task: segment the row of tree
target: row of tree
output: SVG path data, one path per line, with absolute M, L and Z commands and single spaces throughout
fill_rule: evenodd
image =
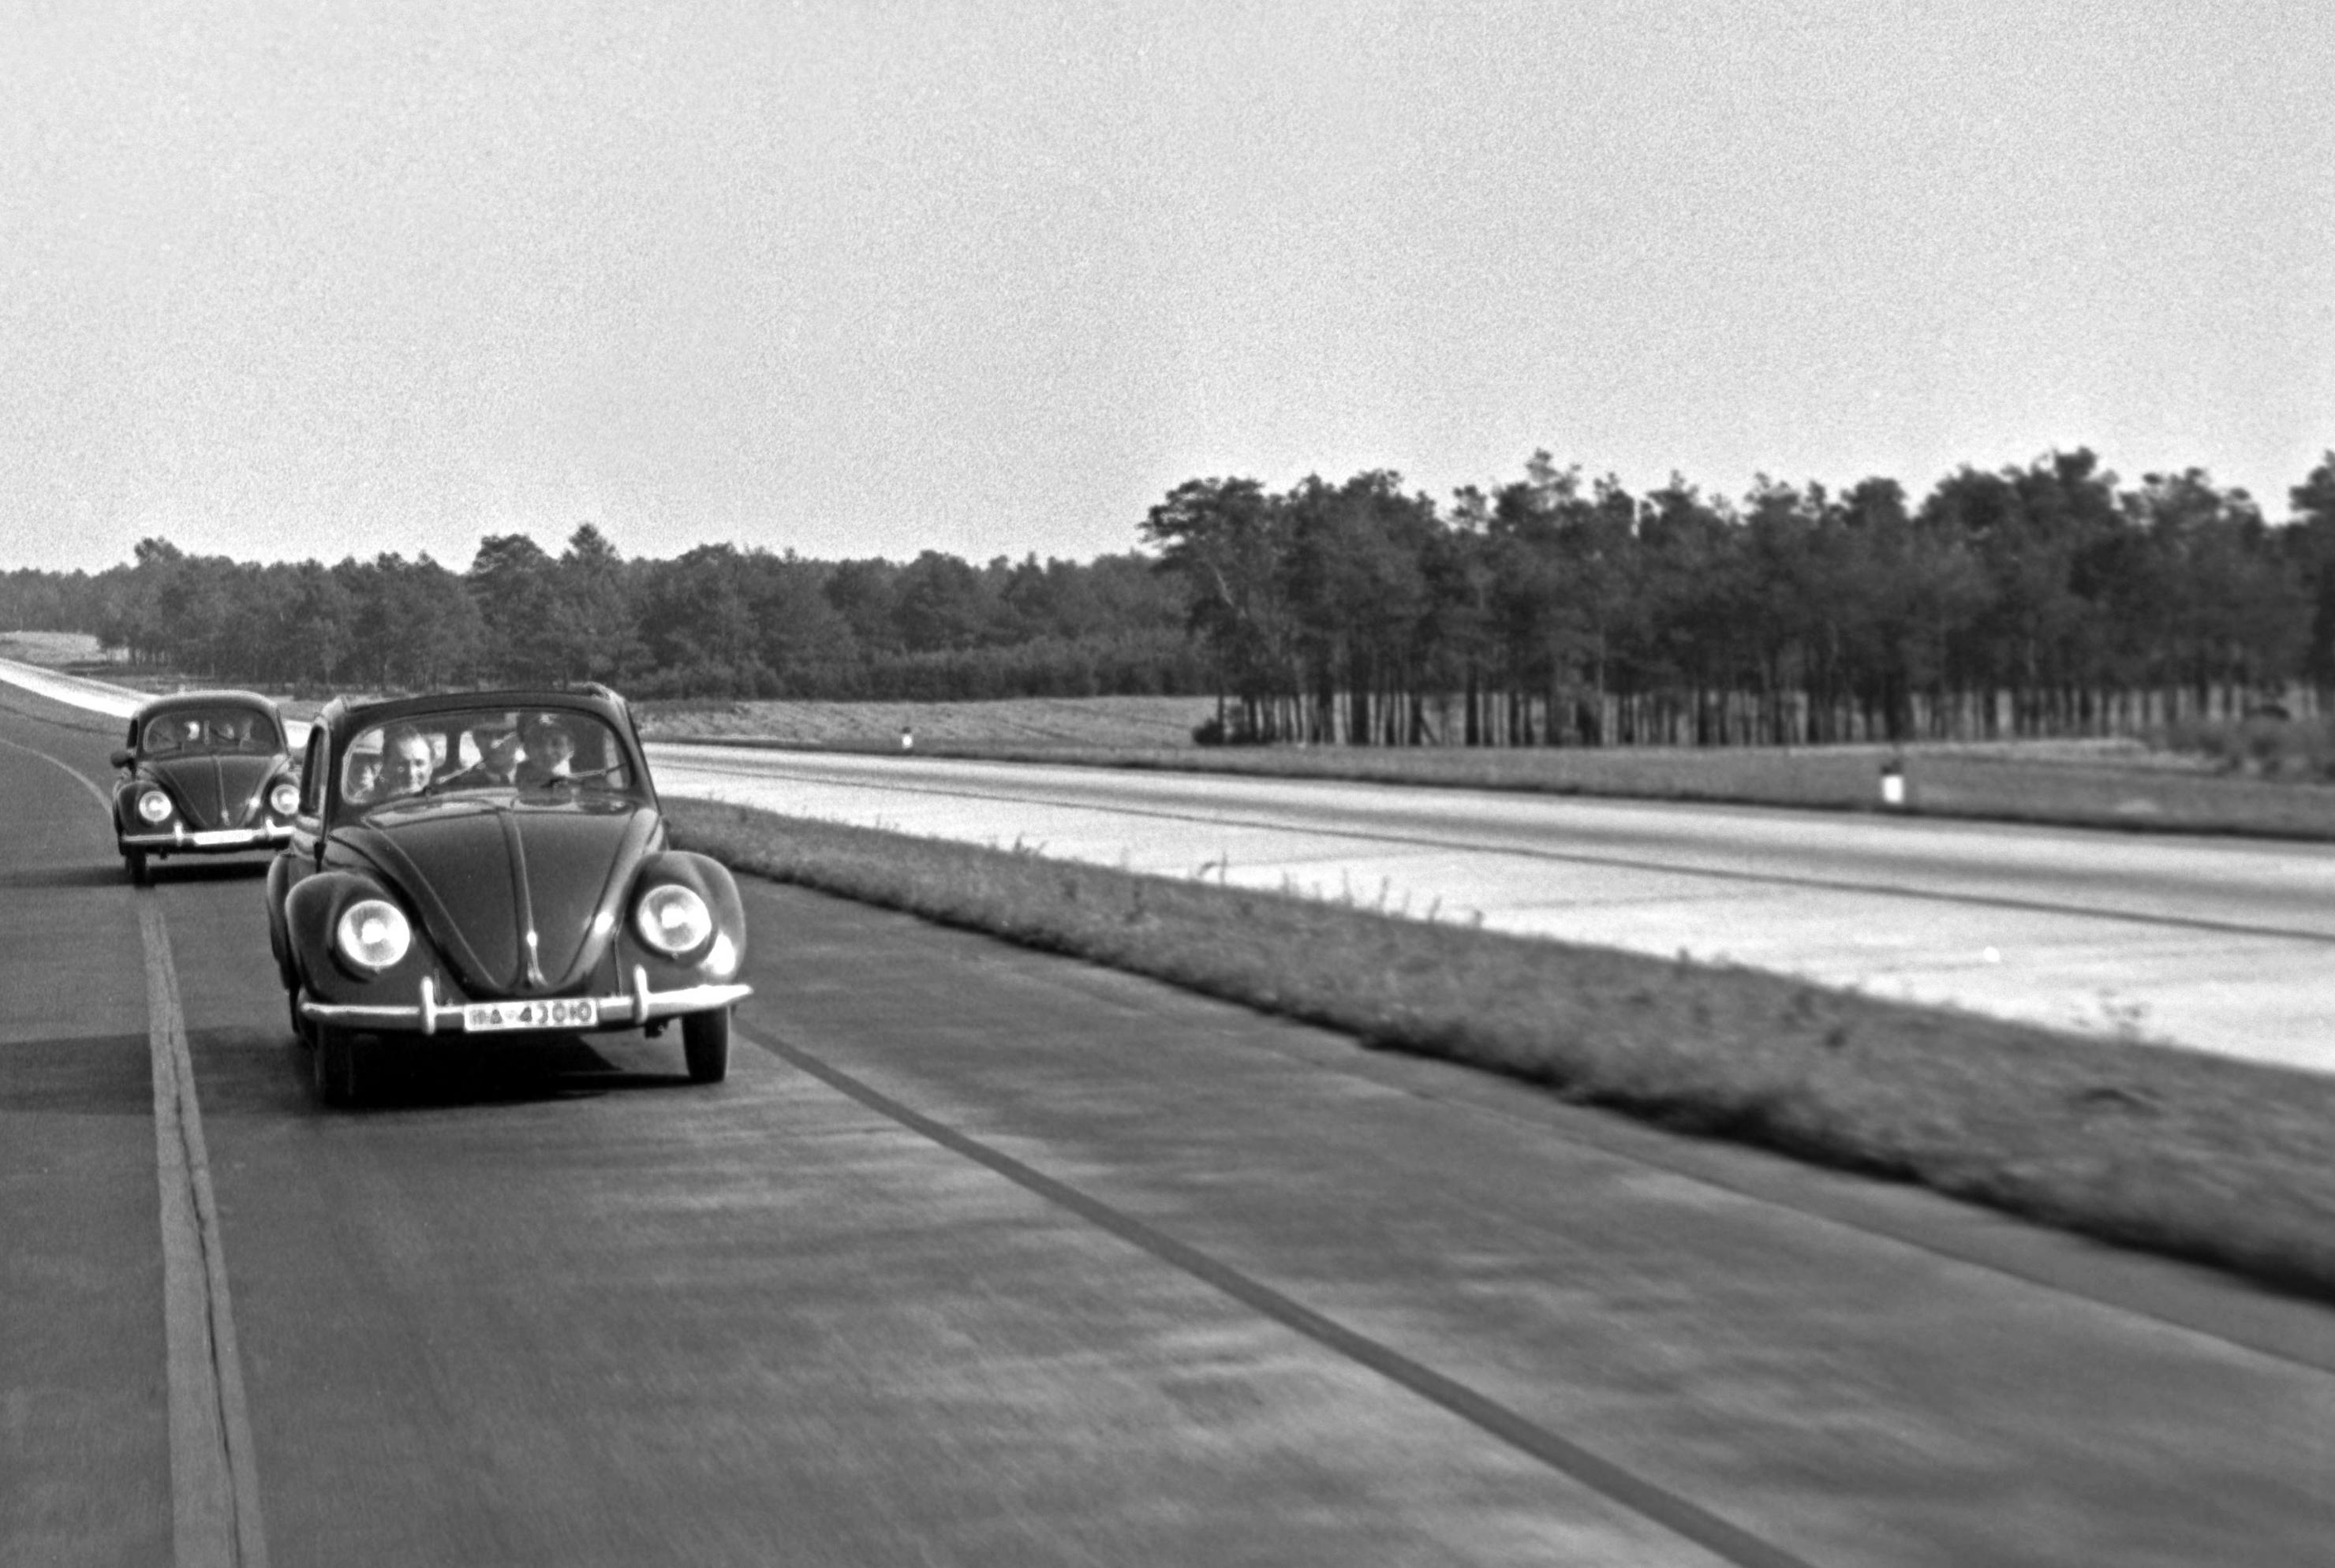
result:
M 0 627 L 89 631 L 132 659 L 226 681 L 287 687 L 377 689 L 602 679 L 647 697 L 950 698 L 1217 692 L 1220 738 L 1394 744 L 1801 743 L 1855 739 L 2111 732 L 2335 690 L 2335 451 L 2291 493 L 2291 517 L 2272 526 L 2251 498 L 2194 469 L 2124 488 L 2085 450 L 1995 472 L 1960 469 L 1914 505 L 1894 480 L 1872 478 L 1842 493 L 1760 479 L 1740 501 L 1704 494 L 1681 478 L 1642 496 L 1536 453 L 1517 481 L 1458 492 L 1447 510 L 1382 470 L 1272 492 L 1253 479 L 1192 479 L 1152 508 L 1139 533 L 1152 553 L 980 566 L 929 550 L 912 562 L 821 561 L 711 544 L 669 560 L 625 560 L 588 524 L 554 557 L 523 534 L 486 537 L 466 572 L 399 557 L 263 566 L 185 554 L 161 538 L 141 541 L 132 562 L 95 575 L 19 571 L 0 578 Z
M 93 575 L 18 572 L 0 579 L 0 626 L 86 631 L 134 661 L 219 680 L 286 688 L 417 690 L 450 684 L 607 682 L 636 695 L 673 697 L 807 697 L 936 701 L 1033 695 L 1207 692 L 1211 679 L 1206 652 L 1187 635 L 1178 590 L 1139 555 L 1105 556 L 1090 563 L 993 560 L 983 567 L 934 551 L 904 565 L 880 560 L 826 562 L 712 544 L 669 560 L 625 560 L 587 523 L 553 557 L 525 535 L 488 536 L 460 575 L 424 557 L 265 565 L 185 554 L 163 538 L 140 541 L 131 564 Z
M 1152 509 L 1141 533 L 1185 588 L 1193 626 L 1212 649 L 1230 699 L 1226 737 L 1392 744 L 1802 743 L 1859 739 L 2125 732 L 2188 716 L 2235 716 L 2276 699 L 2307 704 L 2335 683 L 2335 451 L 2291 494 L 2293 518 L 2273 528 L 2244 491 L 2220 489 L 2195 469 L 2122 489 L 2088 450 L 1998 472 L 1956 471 L 1914 506 L 1894 480 L 1872 478 L 1840 494 L 1760 479 L 1740 504 L 1702 494 L 1681 477 L 1642 497 L 1536 454 L 1517 482 L 1459 492 L 1448 516 L 1385 471 L 1270 492 L 1251 479 L 1193 479 Z

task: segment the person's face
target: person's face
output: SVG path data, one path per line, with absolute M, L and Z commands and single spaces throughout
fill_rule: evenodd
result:
M 547 766 L 563 769 L 572 759 L 575 750 L 575 743 L 572 737 L 563 731 L 553 730 L 544 732 L 541 742 Z
M 486 771 L 491 775 L 507 778 L 513 773 L 524 754 L 518 738 L 514 733 L 489 738 L 482 750 L 482 763 Z
M 433 769 L 431 754 L 427 742 L 417 737 L 401 741 L 389 764 L 389 774 L 392 791 L 398 794 L 417 793 L 428 784 Z
M 371 793 L 378 784 L 381 772 L 381 760 L 377 754 L 360 755 L 354 765 L 351 780 L 352 792 L 360 796 Z

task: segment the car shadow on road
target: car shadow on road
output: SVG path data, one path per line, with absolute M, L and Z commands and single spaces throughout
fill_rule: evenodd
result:
M 265 879 L 270 861 L 266 859 L 181 859 L 149 860 L 148 876 L 157 886 L 178 883 L 203 883 L 245 881 Z M 115 880 L 125 880 L 125 875 L 118 866 L 111 872 Z
M 377 1041 L 371 1050 L 371 1074 L 359 1108 L 375 1110 L 518 1103 L 595 1097 L 635 1090 L 686 1086 L 690 1082 L 676 1062 L 664 1064 L 651 1041 L 618 1051 L 605 1050 L 580 1036 L 477 1046 L 435 1044 L 419 1047 L 408 1040 Z M 308 1068 L 307 1052 L 301 1050 L 300 1067 Z M 677 1039 L 669 1050 L 678 1057 Z
M 507 1106 L 688 1087 L 676 1030 L 663 1040 L 589 1040 L 580 1036 L 499 1040 L 486 1046 L 457 1037 L 371 1039 L 357 1114 Z M 346 1115 L 353 1111 L 325 1105 L 315 1089 L 313 1053 L 283 1031 L 228 1028 L 189 1031 L 189 1042 L 204 1118 Z

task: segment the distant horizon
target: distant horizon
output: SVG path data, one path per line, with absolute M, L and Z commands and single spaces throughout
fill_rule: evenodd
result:
M 456 555 L 410 549 L 342 550 L 328 556 L 294 551 L 251 556 L 205 547 L 174 533 L 143 534 L 139 538 L 160 537 L 188 556 L 218 557 L 257 565 L 314 561 L 328 566 L 347 558 L 369 562 L 386 553 L 414 560 L 424 555 L 456 573 L 466 571 L 485 537 L 524 534 L 552 557 L 558 557 L 577 528 L 591 523 L 625 559 L 669 560 L 694 549 L 728 545 L 742 552 L 763 551 L 774 556 L 794 555 L 814 561 L 880 559 L 904 565 L 930 548 L 981 567 L 1001 558 L 1016 565 L 1032 557 L 1042 562 L 1058 559 L 1087 564 L 1100 557 L 1146 554 L 1146 548 L 1131 523 L 1125 545 L 1075 554 L 1003 547 L 976 554 L 929 545 L 905 553 L 819 554 L 788 543 L 729 537 L 705 538 L 656 554 L 628 549 L 620 535 L 599 518 L 579 518 L 563 524 L 484 528 Z M 1811 484 L 1822 484 L 1827 495 L 1837 496 L 1869 479 L 1894 479 L 1904 490 L 1910 508 L 1915 508 L 1943 479 L 1966 469 L 1988 473 L 2022 471 L 2056 455 L 2047 450 L 2022 461 L 1987 468 L 1975 463 L 1958 464 L 1919 489 L 1906 483 L 1901 476 L 1871 472 L 1840 483 L 1820 479 L 1790 479 L 1770 472 L 1765 477 L 1805 492 Z M 2301 487 L 2320 464 L 2335 465 L 2335 448 L 2330 448 L 2303 473 L 2280 487 L 2274 502 L 2255 490 L 2246 492 L 2270 527 L 2285 527 L 2294 520 L 2290 492 Z M 2120 492 L 2138 486 L 2148 474 L 2182 474 L 2204 465 L 2186 464 L 2127 471 L 2098 450 L 2079 443 L 2057 450 L 2056 456 L 2091 449 L 2101 472 Z M 1310 469 L 1277 484 L 1253 474 L 1226 473 L 1192 474 L 1185 479 L 1256 479 L 1268 493 L 1283 493 L 1313 476 L 1333 484 L 1375 469 L 1366 466 L 1341 473 Z M 35 561 L 0 561 L 0 572 L 28 570 L 97 575 L 108 569 L 134 565 L 135 539 L 113 560 L 96 565 L 45 566 Z M 1758 481 L 1757 473 L 1737 490 L 1720 490 L 1688 472 L 1680 475 L 1701 495 L 1739 504 Z M 1402 489 L 1406 495 L 1428 493 L 1440 516 L 1448 518 L 1459 485 L 1439 496 L 1404 476 Z M 1621 477 L 1551 453 L 1559 470 L 1578 466 L 1584 482 Z M 1502 486 L 1524 479 L 1526 456 L 1508 476 L 1474 483 L 1487 498 Z M 1623 484 L 1627 493 L 1638 498 L 1670 483 L 1673 469 L 1649 485 Z M 2227 496 L 2245 489 L 2204 469 L 2214 487 Z

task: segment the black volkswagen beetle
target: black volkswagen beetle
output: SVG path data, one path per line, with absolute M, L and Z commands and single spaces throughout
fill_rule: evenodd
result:
M 713 1083 L 727 1075 L 732 1007 L 751 990 L 738 982 L 746 942 L 741 902 L 728 869 L 705 857 L 672 849 L 631 714 L 615 692 L 592 688 L 453 693 L 325 708 L 309 735 L 292 842 L 270 867 L 266 889 L 270 937 L 296 1030 L 312 1049 L 317 1089 L 331 1103 L 360 1099 L 379 1049 L 617 1029 L 658 1034 L 677 1016 L 690 1078 Z
M 113 787 L 111 808 L 119 851 L 133 885 L 148 882 L 150 861 L 169 856 L 228 854 L 276 847 L 290 840 L 298 795 L 296 776 L 286 744 L 284 721 L 275 705 L 261 694 L 242 691 L 198 691 L 157 697 L 139 705 L 131 719 L 127 745 L 111 752 L 111 762 L 126 773 Z

